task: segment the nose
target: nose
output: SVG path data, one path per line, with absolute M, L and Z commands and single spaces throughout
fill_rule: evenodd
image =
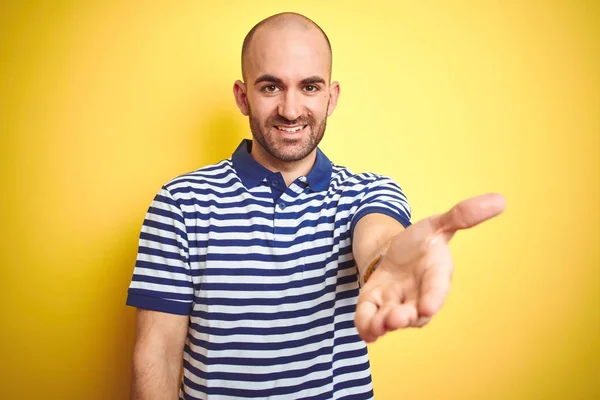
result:
M 296 120 L 301 114 L 301 105 L 299 99 L 294 91 L 290 90 L 283 96 L 281 101 L 278 107 L 278 111 L 279 115 L 285 118 L 290 121 Z

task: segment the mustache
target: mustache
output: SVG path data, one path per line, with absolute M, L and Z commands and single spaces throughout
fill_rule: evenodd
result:
M 279 116 L 269 120 L 269 125 L 312 125 L 313 121 L 308 117 L 301 117 L 297 118 L 294 120 L 289 120 L 283 117 Z

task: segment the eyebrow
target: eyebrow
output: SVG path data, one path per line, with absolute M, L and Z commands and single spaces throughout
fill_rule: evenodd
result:
M 283 83 L 282 80 L 272 75 L 266 74 L 264 75 L 262 75 L 257 78 L 254 83 L 256 85 L 263 82 L 270 82 L 278 84 L 282 84 Z
M 259 76 L 254 83 L 256 85 L 263 82 L 268 82 L 278 84 L 282 84 L 283 82 L 281 79 L 269 74 Z M 305 85 L 308 84 L 314 84 L 318 83 L 325 84 L 324 78 L 317 76 L 311 76 L 300 81 L 300 83 Z
M 313 84 L 320 83 L 324 85 L 326 84 L 325 80 L 322 77 L 318 76 L 312 76 L 307 78 L 306 78 L 301 81 L 301 84 Z

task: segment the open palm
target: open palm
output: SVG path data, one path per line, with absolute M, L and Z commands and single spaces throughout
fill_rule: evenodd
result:
M 448 243 L 457 230 L 470 228 L 503 212 L 505 207 L 504 198 L 498 194 L 486 194 L 462 201 L 447 212 L 424 219 L 412 225 L 393 239 L 381 264 L 361 289 L 355 317 L 355 324 L 361 337 L 368 342 L 372 342 L 389 331 L 409 327 L 420 327 L 425 325 L 440 309 L 449 291 L 454 267 Z

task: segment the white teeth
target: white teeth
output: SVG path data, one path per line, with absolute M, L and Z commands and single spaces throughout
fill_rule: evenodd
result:
M 283 131 L 293 133 L 298 131 L 304 128 L 304 126 L 300 126 L 292 128 L 286 128 L 278 126 L 277 125 L 277 129 Z

